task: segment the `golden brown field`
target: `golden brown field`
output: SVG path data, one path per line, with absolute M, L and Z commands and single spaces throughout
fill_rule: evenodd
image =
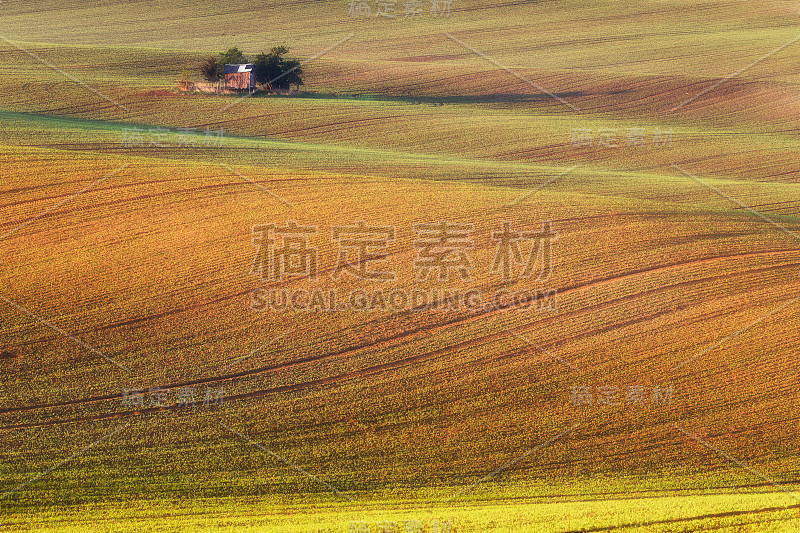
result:
M 800 198 L 797 119 L 800 6 L 792 2 L 538 2 L 452 2 L 450 17 L 421 16 L 391 19 L 349 16 L 347 2 L 165 3 L 76 1 L 0 5 L 0 162 L 0 369 L 0 525 L 7 530 L 198 531 L 798 531 L 798 345 Z M 280 42 L 302 61 L 306 84 L 300 94 L 239 96 L 180 92 L 175 82 L 209 55 L 233 46 L 253 55 Z

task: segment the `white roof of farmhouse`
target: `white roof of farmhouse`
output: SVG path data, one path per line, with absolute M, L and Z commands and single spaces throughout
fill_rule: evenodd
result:
M 252 72 L 255 64 L 224 64 L 223 74 L 236 73 L 241 73 Z

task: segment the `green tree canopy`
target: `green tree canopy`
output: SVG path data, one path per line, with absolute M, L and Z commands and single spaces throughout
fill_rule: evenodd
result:
M 200 65 L 200 71 L 204 79 L 212 83 L 218 82 L 222 75 L 222 66 L 216 57 L 209 57 Z
M 221 54 L 220 62 L 223 66 L 226 64 L 237 64 L 246 63 L 247 61 L 243 53 L 239 51 L 237 47 L 232 47 L 228 51 Z
M 293 84 L 298 86 L 303 84 L 300 62 L 295 60 L 286 60 L 282 56 L 288 53 L 288 49 L 283 46 L 276 46 L 271 49 L 269 53 L 262 53 L 257 56 L 254 62 L 254 68 L 256 81 L 265 86 L 268 90 L 281 89 L 289 89 Z

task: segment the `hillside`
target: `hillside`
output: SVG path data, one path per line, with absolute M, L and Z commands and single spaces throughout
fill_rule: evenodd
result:
M 349 531 L 361 520 L 377 532 L 381 522 L 420 521 L 425 532 L 439 521 L 461 531 L 693 531 L 794 531 L 800 523 L 797 389 L 800 210 L 798 114 L 800 39 L 796 3 L 649 1 L 625 7 L 616 2 L 452 2 L 451 17 L 350 18 L 347 2 L 161 4 L 75 1 L 4 5 L 0 75 L 0 257 L 0 349 L 3 380 L 0 389 L 0 515 L 4 529 L 157 530 Z M 303 61 L 307 83 L 301 96 L 179 94 L 174 85 L 181 71 L 232 45 L 253 54 L 283 42 Z M 282 268 L 271 263 L 294 222 L 316 261 L 312 272 L 287 253 Z M 270 294 L 295 298 L 295 309 L 262 309 Z M 450 227 L 449 264 L 430 248 Z M 518 232 L 518 257 L 502 228 Z

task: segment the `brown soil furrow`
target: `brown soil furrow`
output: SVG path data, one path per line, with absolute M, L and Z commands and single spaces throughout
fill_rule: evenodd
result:
M 303 358 L 235 373 L 161 386 L 167 389 L 226 381 L 242 377 L 285 369 L 303 364 L 354 353 L 360 350 L 411 337 L 419 333 L 426 333 L 482 318 L 489 313 L 496 313 L 501 311 L 486 311 L 464 318 L 455 318 L 447 322 L 428 327 L 405 331 L 380 340 L 342 349 L 336 352 L 310 356 Z M 477 343 L 489 342 L 508 335 L 507 330 L 482 336 L 416 356 L 359 370 L 341 375 L 337 379 L 348 379 L 359 376 L 363 377 L 373 372 L 386 370 L 425 358 L 434 357 L 438 354 L 461 349 Z M 726 279 L 729 275 L 718 275 L 695 280 L 690 280 L 647 290 L 570 312 L 568 315 L 575 316 L 591 313 L 601 307 L 626 302 L 665 290 L 685 287 L 698 283 Z M 544 346 L 551 347 L 578 339 L 605 333 L 623 327 L 654 319 L 681 310 L 681 305 L 675 308 L 657 312 L 650 315 L 606 325 Z M 46 404 L 0 409 L 0 414 L 72 405 L 79 405 L 120 398 L 118 395 L 105 395 L 96 397 Z M 332 378 L 323 378 L 320 380 L 259 391 L 231 398 L 247 398 L 259 392 L 266 394 L 291 390 L 304 385 L 311 386 L 328 383 Z M 764 272 L 784 268 L 788 265 L 775 266 L 750 269 L 746 273 Z M 564 315 L 549 320 L 564 320 Z M 17 426 L 4 426 L 9 429 Z M 158 411 L 163 408 L 153 408 Z

